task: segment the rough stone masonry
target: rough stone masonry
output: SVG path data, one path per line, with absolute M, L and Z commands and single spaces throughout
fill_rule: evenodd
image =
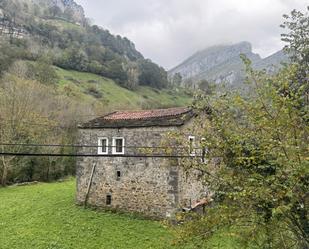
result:
M 89 205 L 121 211 L 139 213 L 146 216 L 155 217 L 173 217 L 175 213 L 184 207 L 188 207 L 192 202 L 205 197 L 206 188 L 201 181 L 201 172 L 197 171 L 186 172 L 180 165 L 180 158 L 130 157 L 123 157 L 127 155 L 143 155 L 149 154 L 148 148 L 160 147 L 150 153 L 163 154 L 161 148 L 163 143 L 167 140 L 168 134 L 179 131 L 185 139 L 190 138 L 185 151 L 192 154 L 191 148 L 198 138 L 191 134 L 192 130 L 188 129 L 192 123 L 191 121 L 194 117 L 192 110 L 187 108 L 173 108 L 169 109 L 133 112 L 115 112 L 96 119 L 80 126 L 79 132 L 80 144 L 87 145 L 95 147 L 83 147 L 79 153 L 92 154 L 116 155 L 113 157 L 83 157 L 77 160 L 77 203 L 84 204 L 94 163 L 96 164 L 87 201 Z

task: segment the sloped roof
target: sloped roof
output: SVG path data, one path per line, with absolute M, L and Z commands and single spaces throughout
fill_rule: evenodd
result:
M 157 109 L 152 110 L 132 111 L 119 111 L 113 112 L 89 121 L 79 126 L 79 128 L 83 129 L 104 128 L 121 128 L 140 127 L 163 126 L 180 126 L 193 117 L 194 113 L 191 108 L 183 107 L 179 108 Z

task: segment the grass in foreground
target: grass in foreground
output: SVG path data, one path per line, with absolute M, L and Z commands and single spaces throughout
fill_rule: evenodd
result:
M 98 249 L 127 248 L 168 248 L 171 238 L 171 234 L 160 223 L 146 220 L 138 219 L 124 215 L 119 215 L 106 212 L 99 212 L 76 206 L 74 200 L 75 181 L 71 180 L 63 183 L 41 184 L 33 186 L 21 187 L 11 187 L 4 189 L 0 189 L 0 249 L 34 248 L 37 249 L 42 248 L 55 249 L 78 248 L 89 249 L 94 248 Z
M 180 245 L 172 246 L 173 239 L 174 239 L 172 231 L 168 228 L 163 226 L 160 222 L 135 218 L 128 215 L 115 214 L 108 212 L 89 210 L 75 205 L 75 179 L 60 183 L 40 184 L 31 186 L 0 188 L 0 249 L 7 249 L 106 249 L 120 249 L 124 248 L 129 249 L 145 249 L 150 248 L 157 249 L 180 248 L 191 249 L 200 248 L 223 249 L 239 249 L 241 248 L 236 241 L 229 239 L 224 232 L 217 235 L 202 248 L 196 239 L 191 243 L 181 247 Z

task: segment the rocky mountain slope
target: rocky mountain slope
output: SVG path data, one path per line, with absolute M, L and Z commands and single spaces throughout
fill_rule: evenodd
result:
M 85 19 L 85 15 L 83 7 L 79 5 L 75 2 L 72 0 L 47 0 L 49 1 L 43 0 L 31 0 L 32 2 L 40 5 L 45 4 L 50 8 L 59 8 L 60 11 L 65 12 L 71 13 L 71 18 L 75 21 L 79 23 L 82 23 Z M 56 9 L 53 10 L 57 11 Z M 28 1 L 30 0 L 25 0 Z
M 252 52 L 252 45 L 248 42 L 240 42 L 240 43 L 229 45 L 214 46 L 198 52 L 193 55 L 182 63 L 169 71 L 169 77 L 171 78 L 176 74 L 180 74 L 182 77 L 182 85 L 191 86 L 196 87 L 200 80 L 205 79 L 211 82 L 220 83 L 226 83 L 230 85 L 236 85 L 241 83 L 244 78 L 243 64 L 240 58 L 240 54 L 245 54 L 252 62 L 254 67 L 258 69 L 267 69 L 270 73 L 279 68 L 281 62 L 287 61 L 287 58 L 282 51 L 280 51 L 264 59 L 259 55 Z

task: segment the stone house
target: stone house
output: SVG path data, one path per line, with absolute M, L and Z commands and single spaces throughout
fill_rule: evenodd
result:
M 194 134 L 193 121 L 196 116 L 191 108 L 171 108 L 164 109 L 141 111 L 117 111 L 90 121 L 79 126 L 79 143 L 88 146 L 81 148 L 79 152 L 85 154 L 96 154 L 98 157 L 80 157 L 77 162 L 77 203 L 83 204 L 86 198 L 89 205 L 122 211 L 140 213 L 146 216 L 155 217 L 171 217 L 179 211 L 206 196 L 207 189 L 201 181 L 201 172 L 197 170 L 186 171 L 180 164 L 182 160 L 200 160 L 200 157 L 196 157 L 199 153 L 196 148 L 201 138 Z M 182 147 L 171 146 L 177 144 L 176 139 L 171 134 L 179 134 L 183 138 Z M 163 155 L 168 155 L 171 157 L 159 157 Z M 184 157 L 174 157 L 175 155 Z

